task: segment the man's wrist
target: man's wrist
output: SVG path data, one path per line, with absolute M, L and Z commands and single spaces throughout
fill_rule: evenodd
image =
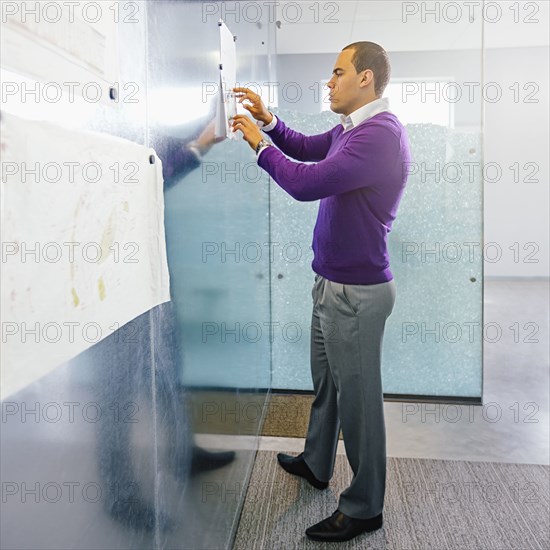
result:
M 267 125 L 262 121 L 258 121 L 258 125 L 260 129 L 264 132 L 268 133 L 273 130 L 276 126 L 278 121 L 276 116 L 272 113 L 270 113 L 271 117 L 271 121 Z
M 268 117 L 267 117 L 264 119 L 262 119 L 264 126 L 267 126 L 271 124 L 273 120 L 274 115 L 270 112 L 268 112 Z
M 262 138 L 257 144 L 255 148 L 256 155 L 258 153 L 261 148 L 267 146 L 272 145 L 264 138 Z

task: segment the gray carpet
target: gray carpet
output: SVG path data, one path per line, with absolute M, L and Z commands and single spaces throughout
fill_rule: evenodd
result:
M 261 451 L 257 455 L 234 544 L 234 550 L 272 550 L 300 548 L 311 548 L 419 550 L 467 549 L 486 550 L 550 549 L 549 520 L 549 466 L 539 465 L 401 458 L 388 458 L 387 479 L 383 527 L 378 531 L 361 535 L 352 541 L 337 544 L 317 543 L 306 538 L 304 531 L 309 526 L 332 514 L 337 507 L 337 497 L 350 482 L 352 473 L 345 456 L 338 455 L 333 479 L 325 492 L 314 489 L 307 482 L 286 473 L 277 464 L 275 451 Z

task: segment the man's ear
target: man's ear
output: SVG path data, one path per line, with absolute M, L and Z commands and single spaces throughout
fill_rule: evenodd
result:
M 363 71 L 363 75 L 361 79 L 360 86 L 363 87 L 367 87 L 372 81 L 374 77 L 372 70 L 368 69 L 367 69 Z

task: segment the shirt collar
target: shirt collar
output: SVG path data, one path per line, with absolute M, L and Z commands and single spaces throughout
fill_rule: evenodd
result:
M 389 99 L 386 97 L 382 97 L 374 100 L 364 105 L 347 116 L 345 115 L 340 115 L 340 120 L 345 132 L 355 127 L 366 120 L 381 112 L 391 112 L 389 108 Z

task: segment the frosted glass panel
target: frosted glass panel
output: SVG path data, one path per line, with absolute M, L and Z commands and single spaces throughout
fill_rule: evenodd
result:
M 389 239 L 389 248 L 399 299 L 389 320 L 384 338 L 384 389 L 386 393 L 401 394 L 473 397 L 481 397 L 482 381 L 482 288 L 481 227 L 482 211 L 481 134 L 427 124 L 407 125 L 415 166 L 442 167 L 433 174 L 421 169 L 409 176 L 408 185 Z
M 192 172 L 178 185 L 167 192 L 167 230 L 168 252 L 172 273 L 172 295 L 178 311 L 185 341 L 182 351 L 182 378 L 186 384 L 199 387 L 258 388 L 269 388 L 270 369 L 259 368 L 269 356 L 270 342 L 264 321 L 269 320 L 269 261 L 268 248 L 262 244 L 269 242 L 267 213 L 268 197 L 267 177 L 256 169 L 258 181 L 252 184 L 240 176 L 241 167 L 248 165 L 253 169 L 254 159 L 252 150 L 246 150 L 241 143 L 225 142 L 216 146 L 204 157 L 203 168 Z M 225 175 L 208 172 L 219 168 L 227 171 Z

